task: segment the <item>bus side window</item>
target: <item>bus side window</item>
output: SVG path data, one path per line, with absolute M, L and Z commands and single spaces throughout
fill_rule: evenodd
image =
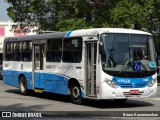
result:
M 47 61 L 53 61 L 53 56 L 51 52 L 47 52 Z
M 11 60 L 12 56 L 12 43 L 6 43 L 6 48 L 5 52 L 6 50 L 5 59 L 6 61 Z
M 47 50 L 46 61 L 49 62 L 61 62 L 62 50 L 62 39 L 49 39 L 47 43 Z
M 67 62 L 80 63 L 82 58 L 82 38 L 67 38 L 62 42 L 64 42 L 63 57 L 63 62 Z
M 22 47 L 22 61 L 27 62 L 31 61 L 32 59 L 32 48 L 31 50 L 32 46 L 32 43 L 30 42 L 23 42 Z
M 13 56 L 12 60 L 15 61 L 20 61 L 21 59 L 21 50 L 20 52 L 21 48 L 20 50 L 21 46 L 21 42 L 16 42 L 14 43 L 13 44 L 13 53 L 12 51 Z

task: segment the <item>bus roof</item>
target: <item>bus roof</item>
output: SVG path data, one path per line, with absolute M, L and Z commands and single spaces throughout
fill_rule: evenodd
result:
M 117 28 L 94 28 L 90 29 L 83 29 L 71 31 L 69 31 L 66 33 L 66 37 L 82 36 L 97 36 L 97 34 L 102 33 L 121 33 L 136 34 L 140 34 L 151 35 L 150 33 L 138 30 L 131 29 Z
M 16 37 L 9 37 L 5 38 L 4 42 L 14 41 L 29 40 L 27 41 L 32 40 L 39 40 L 50 39 L 59 38 L 63 38 L 65 36 L 66 32 L 56 32 L 52 33 L 40 34 L 33 35 L 29 35 Z
M 9 37 L 5 38 L 5 41 L 4 42 L 14 41 L 29 40 L 37 40 L 52 39 L 57 38 L 72 37 L 87 36 L 96 36 L 101 33 L 123 33 L 134 34 L 138 34 L 151 35 L 150 33 L 138 30 L 129 29 L 119 28 L 94 28 L 90 29 L 84 29 L 76 30 L 65 32 L 60 32 L 48 33 L 44 34 L 30 35 L 18 37 Z

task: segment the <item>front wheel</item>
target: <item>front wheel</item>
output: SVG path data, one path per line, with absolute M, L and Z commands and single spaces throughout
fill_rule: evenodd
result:
M 19 83 L 19 90 L 21 95 L 25 95 L 29 92 L 28 91 L 27 85 L 26 78 L 22 76 L 21 78 L 20 76 Z
M 70 89 L 71 95 L 71 99 L 74 104 L 81 104 L 82 102 L 81 90 L 79 85 L 78 84 L 74 84 L 72 85 L 71 85 Z

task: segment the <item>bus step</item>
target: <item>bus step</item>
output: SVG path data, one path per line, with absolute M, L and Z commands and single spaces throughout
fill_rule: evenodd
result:
M 41 93 L 45 90 L 39 89 L 35 89 L 33 90 L 37 93 Z
M 95 98 L 96 100 L 97 96 L 87 96 L 84 98 L 93 98 L 94 99 Z

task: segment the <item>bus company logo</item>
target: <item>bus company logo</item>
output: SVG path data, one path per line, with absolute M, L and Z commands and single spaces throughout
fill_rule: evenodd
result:
M 54 65 L 47 65 L 46 68 L 49 69 L 57 69 L 58 67 Z
M 60 66 L 52 65 L 48 65 L 47 64 L 46 69 L 58 70 L 60 69 L 67 70 L 73 70 L 75 68 L 72 66 Z
M 117 82 L 126 83 L 130 83 L 130 79 L 118 79 Z

